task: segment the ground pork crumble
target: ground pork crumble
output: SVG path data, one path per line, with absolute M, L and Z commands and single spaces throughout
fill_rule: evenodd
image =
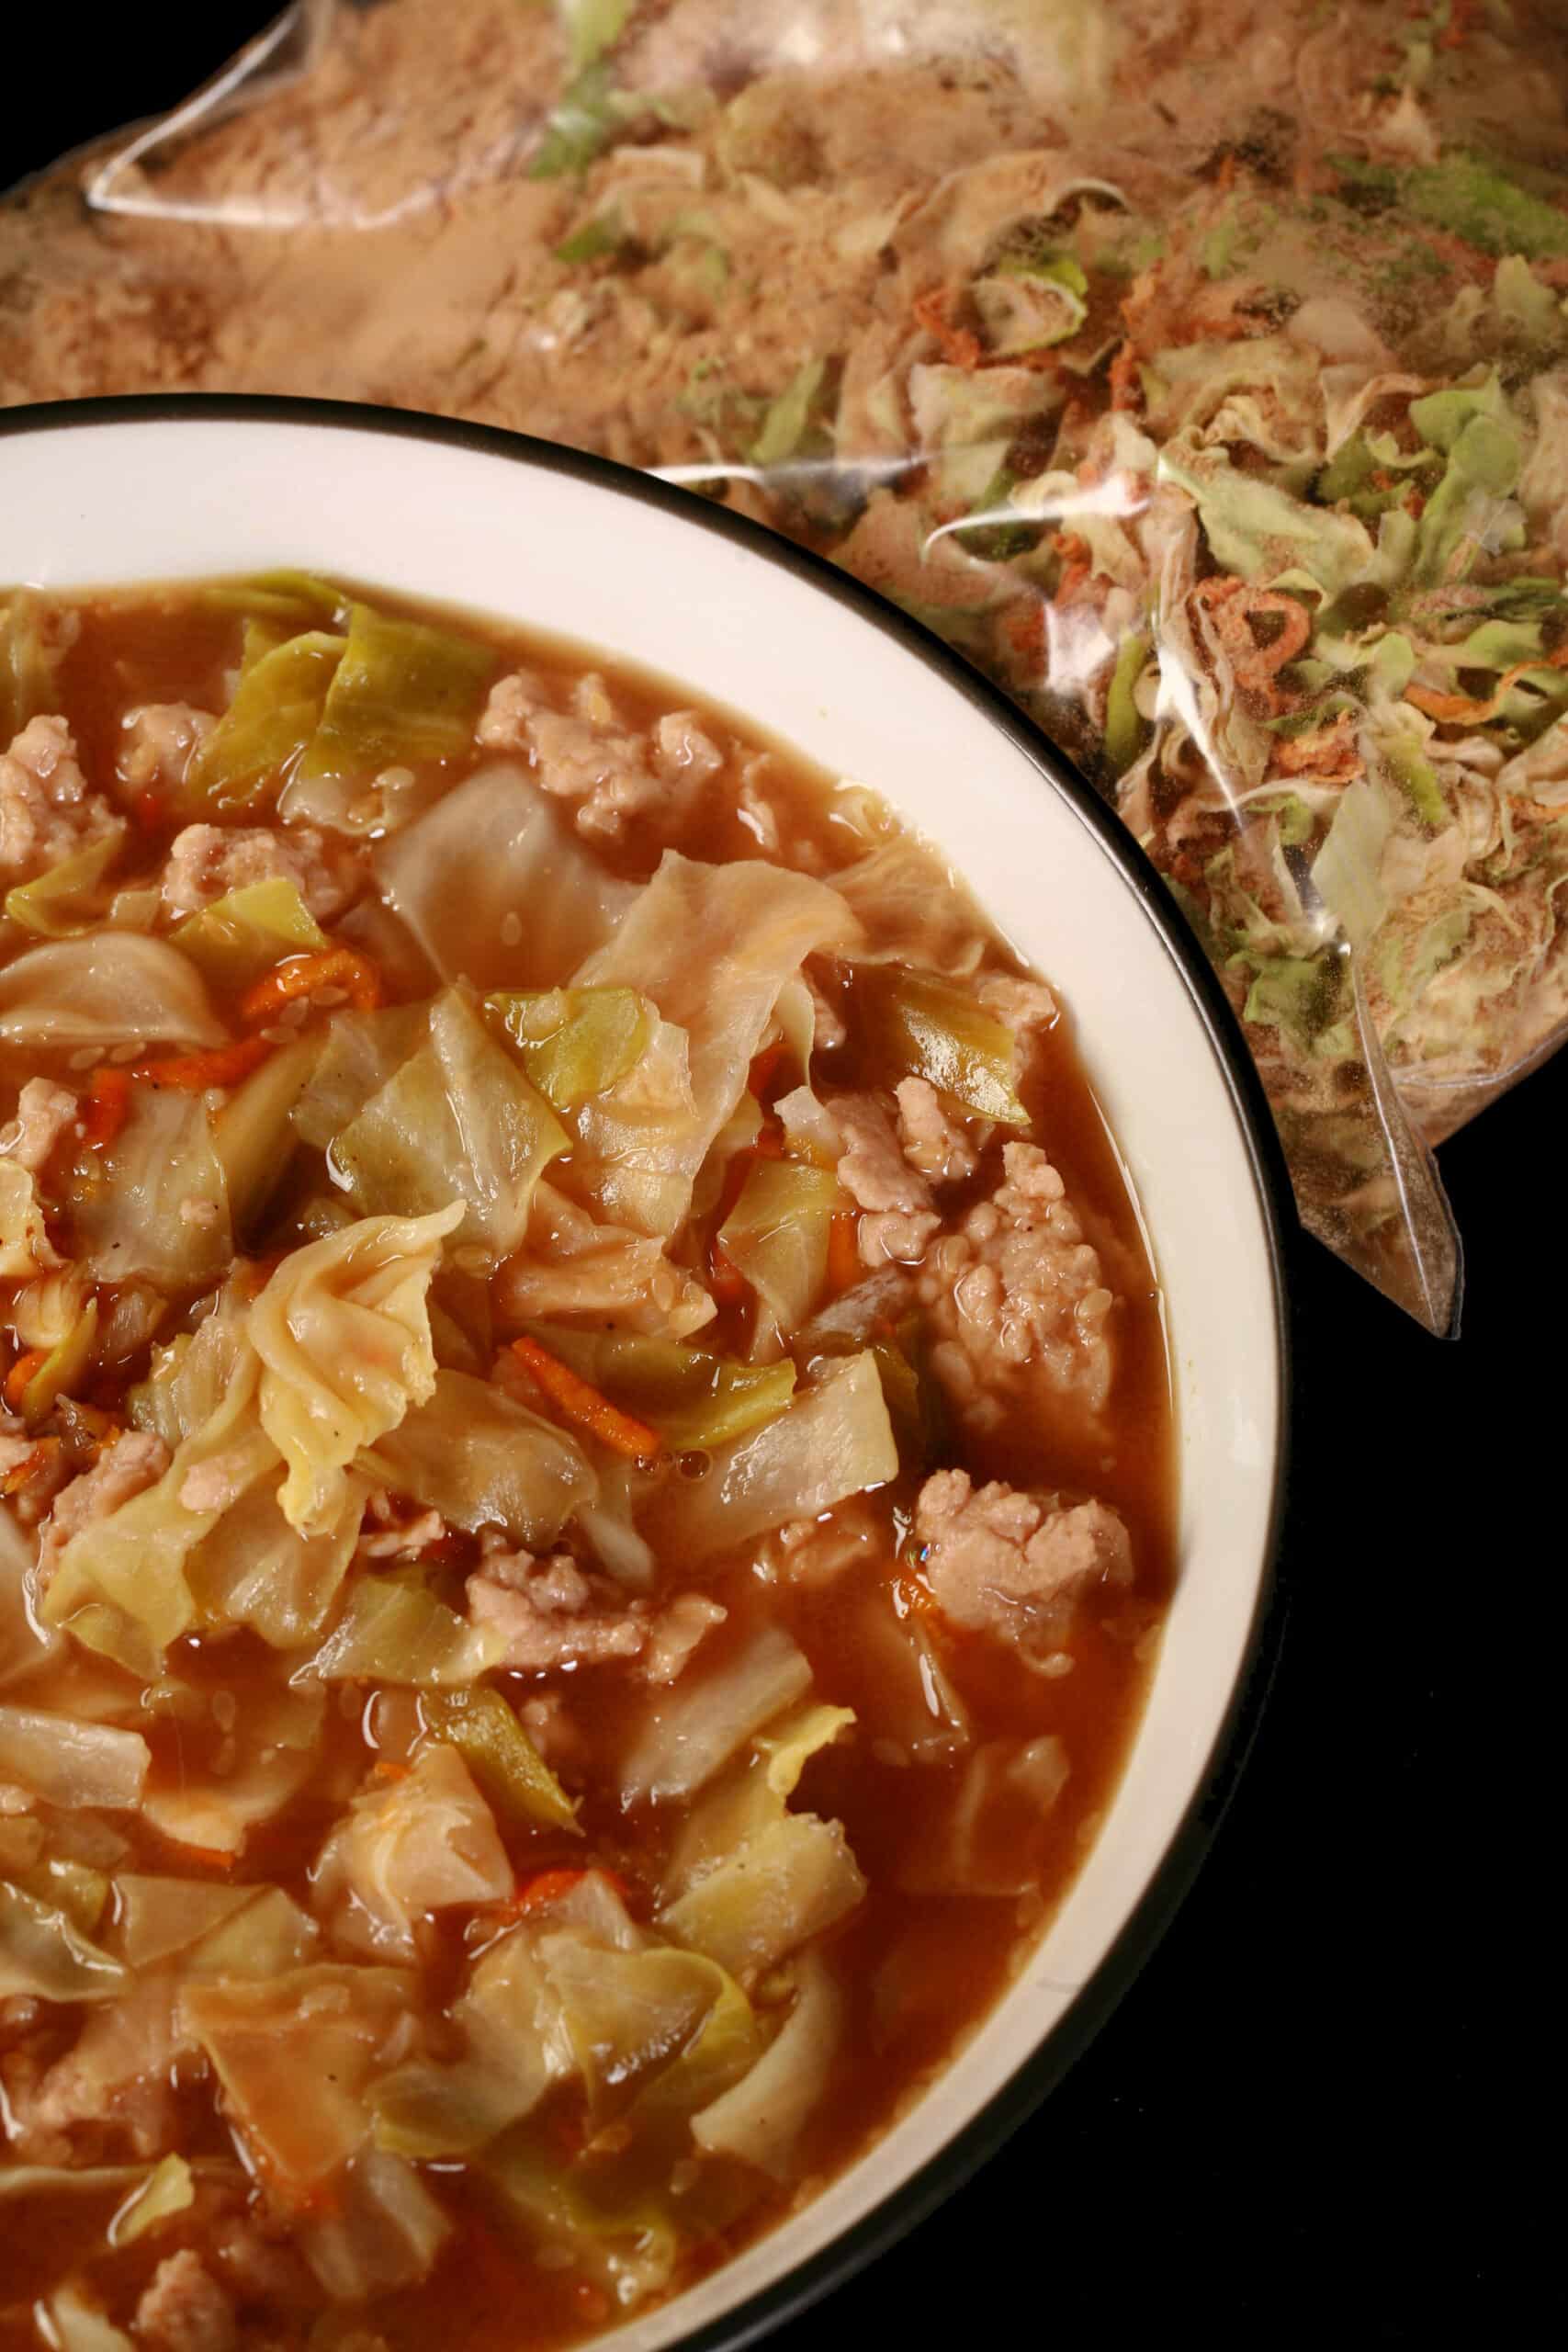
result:
M 164 907 L 171 916 L 183 918 L 234 890 L 276 877 L 293 881 L 310 913 L 320 921 L 330 922 L 349 904 L 358 888 L 359 871 L 353 860 L 330 847 L 319 831 L 302 825 L 282 831 L 266 828 L 223 828 L 197 823 L 183 830 L 173 841 L 161 888 Z
M 645 810 L 687 800 L 722 768 L 724 756 L 687 710 L 662 714 L 647 739 L 624 729 L 601 679 L 590 673 L 574 687 L 571 712 L 556 711 L 542 699 L 536 682 L 517 672 L 496 683 L 479 723 L 478 741 L 488 749 L 526 752 L 541 788 L 575 805 L 574 822 L 584 836 L 614 837 Z
M 115 830 L 118 820 L 106 801 L 89 790 L 78 760 L 74 741 L 63 718 L 39 715 L 28 722 L 0 758 L 0 874 L 9 886 L 31 878 L 69 858 Z
M 1095 1582 L 1126 1584 L 1134 1575 L 1131 1543 L 1119 1516 L 1099 1500 L 1066 1506 L 1056 1498 L 1017 1491 L 998 1481 L 976 1489 L 967 1472 L 947 1469 L 926 1479 L 917 1504 L 912 1536 L 927 1584 L 943 1611 L 955 1624 L 997 1635 L 1013 1645 L 1028 1662 L 1043 1664 L 1055 1653 L 1063 1629 L 1064 1611 L 1079 1590 Z
M 644 1678 L 660 1685 L 673 1682 L 708 1632 L 727 1617 L 723 1607 L 701 1595 L 685 1593 L 657 1611 L 645 1600 L 627 1601 L 612 1580 L 587 1573 L 564 1551 L 541 1561 L 525 1550 L 492 1549 L 466 1584 L 471 1623 L 499 1636 L 505 1645 L 502 1663 L 516 1670 L 537 1671 L 629 1658 L 639 1658 Z
M 1003 1148 L 1004 1180 L 990 1199 L 969 1210 L 958 1227 L 931 1245 L 918 1277 L 918 1292 L 933 1329 L 931 1365 L 960 1412 L 977 1429 L 995 1426 L 1002 1417 L 1001 1393 L 1036 1379 L 1058 1400 L 1098 1417 L 1106 1403 L 1114 1367 L 1108 1321 L 1114 1301 L 1058 1171 L 1037 1146 L 1011 1141 Z

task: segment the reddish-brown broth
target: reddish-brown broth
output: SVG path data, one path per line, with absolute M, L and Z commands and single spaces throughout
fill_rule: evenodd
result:
M 942 1662 L 983 1736 L 1058 1734 L 1073 1765 L 1064 1794 L 1030 1837 L 1031 1890 L 1020 1897 L 908 1894 L 889 1883 L 914 1838 L 907 1767 L 877 1752 L 886 1728 L 874 1636 L 901 1608 L 893 1542 L 874 1576 L 813 1589 L 759 1582 L 742 1559 L 707 1580 L 731 1614 L 716 1643 L 738 1641 L 759 1614 L 783 1623 L 809 1656 L 819 1698 L 857 1709 L 857 1738 L 813 1758 L 795 1803 L 842 1820 L 871 1892 L 832 1940 L 834 1964 L 852 2005 L 846 2062 L 810 2135 L 802 2189 L 769 2191 L 687 2255 L 678 2285 L 713 2267 L 857 2154 L 897 2117 L 983 2017 L 1073 1880 L 1113 1790 L 1139 1712 L 1174 1565 L 1171 1402 L 1160 1303 L 1118 1159 L 1064 1017 L 1045 1040 L 1028 1105 L 1096 1244 L 1115 1261 L 1117 1369 L 1108 1444 L 1087 1449 L 1066 1428 L 1010 1426 L 953 1452 L 976 1477 L 1096 1494 L 1120 1510 L 1134 1536 L 1137 1586 L 1082 1604 L 1066 1641 L 1073 1671 L 1044 1681 L 992 1642 L 959 1635 L 941 1643 Z M 524 2352 L 567 2343 L 613 2316 L 600 2286 L 535 2259 L 495 2223 L 475 2191 L 449 2170 L 439 2184 L 459 2222 L 428 2281 L 344 2319 L 374 2328 L 396 2352 L 444 2343 L 472 2352 Z M 121 713 L 135 701 L 183 700 L 221 708 L 238 643 L 236 623 L 175 591 L 84 601 L 82 632 L 64 666 L 62 695 L 89 780 L 111 775 Z M 1 2203 L 0 2352 L 37 2346 L 31 2301 L 83 2262 L 121 2320 L 160 2257 L 201 2234 L 177 2222 L 105 2259 L 101 2233 L 117 2193 Z M 306 1876 L 330 1819 L 376 1754 L 376 1709 L 354 1688 L 331 1693 L 320 1784 L 252 1835 L 238 1875 L 282 1884 L 308 1905 Z M 830 870 L 861 846 L 833 813 L 829 783 L 729 714 L 708 709 L 704 721 L 744 749 L 771 749 L 797 829 L 816 840 Z M 590 1785 L 581 1814 L 592 1852 L 646 1889 L 669 1837 L 660 1821 L 625 1817 Z M 756 844 L 733 812 L 690 828 L 633 834 L 608 853 L 619 871 L 644 879 L 666 844 L 709 861 L 756 854 Z M 234 1692 L 243 1711 L 249 1679 L 274 1663 L 252 1637 L 183 1645 L 182 1675 Z M 570 1675 L 571 1709 L 591 1747 L 614 1754 L 630 1702 L 614 1672 Z M 564 681 L 585 667 L 582 654 L 463 618 L 538 674 Z M 617 664 L 612 674 L 617 704 L 636 726 L 691 696 Z M 205 2090 L 186 2094 L 187 2154 L 228 2151 L 230 2140 Z M 185 1853 L 132 1820 L 133 1867 L 200 1875 Z M 173 1723 L 152 1730 L 154 1781 L 178 1785 L 192 1734 Z M 182 820 L 151 803 L 139 810 L 152 865 Z M 821 1064 L 827 1083 L 853 1084 L 861 1077 L 852 1045 Z M 962 1765 L 924 1765 L 919 1786 L 932 1801 Z M 458 1926 L 443 1924 L 446 1973 L 454 1980 L 464 1951 Z M 701 1345 L 733 1346 L 739 1334 L 722 1321 L 701 1335 Z M 892 1499 L 901 1527 L 919 1482 L 905 1476 Z M 536 1837 L 525 1841 L 529 1870 L 557 1858 Z M 995 1154 L 973 1182 L 976 1196 L 996 1181 Z

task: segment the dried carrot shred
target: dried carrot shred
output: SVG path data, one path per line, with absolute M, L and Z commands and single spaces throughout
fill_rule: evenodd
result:
M 274 1049 L 266 1040 L 252 1037 L 215 1049 L 138 1063 L 130 1073 L 132 1078 L 158 1089 L 194 1092 L 235 1084 L 268 1057 Z
M 240 1001 L 240 1016 L 249 1023 L 269 1020 L 287 1004 L 326 986 L 343 986 L 354 1008 L 364 1012 L 379 1008 L 385 996 L 380 976 L 369 959 L 349 948 L 338 946 L 315 954 L 288 958 L 252 985 Z
M 937 341 L 944 356 L 950 363 L 968 370 L 977 368 L 983 356 L 983 348 L 978 338 L 971 330 L 953 325 L 946 316 L 947 290 L 940 288 L 931 289 L 916 300 L 913 305 L 914 317 Z
M 1129 338 L 1121 344 L 1108 371 L 1112 411 L 1124 412 L 1142 406 L 1143 395 L 1138 356 L 1134 345 Z
M 662 1441 L 655 1430 L 614 1406 L 608 1399 L 534 1339 L 525 1335 L 512 1342 L 512 1350 L 545 1395 L 564 1419 L 580 1426 L 615 1451 L 640 1464 L 653 1463 L 663 1452 Z

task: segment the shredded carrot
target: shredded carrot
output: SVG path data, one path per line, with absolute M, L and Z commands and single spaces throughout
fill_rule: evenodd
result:
M 130 1076 L 157 1089 L 195 1092 L 235 1084 L 268 1057 L 275 1048 L 266 1041 L 256 1037 L 242 1039 L 223 1047 L 135 1064 Z
M 531 1337 L 525 1336 L 512 1342 L 513 1351 L 545 1394 L 565 1419 L 581 1426 L 614 1450 L 641 1464 L 652 1463 L 662 1453 L 662 1441 L 655 1430 L 615 1408 L 606 1397 Z
M 507 1918 L 520 1918 L 531 1915 L 563 1898 L 592 1873 L 587 1868 L 577 1866 L 550 1866 L 517 1879 L 512 1895 L 502 1907 Z M 620 1873 L 599 1867 L 598 1874 L 605 1879 L 628 1909 L 636 1907 L 636 1890 Z
M 828 1261 L 828 1281 L 830 1293 L 836 1296 L 858 1282 L 863 1272 L 858 1246 L 858 1217 L 852 1212 L 839 1212 L 830 1218 L 829 1227 Z
M 1510 687 L 1527 672 L 1542 668 L 1568 666 L 1568 640 L 1548 654 L 1515 664 L 1501 676 L 1492 696 L 1483 699 L 1446 693 L 1415 684 L 1407 686 L 1404 696 L 1426 714 L 1443 723 L 1479 723 L 1495 717 Z
M 39 1347 L 27 1351 L 17 1359 L 6 1375 L 3 1393 L 6 1404 L 14 1411 L 19 1411 L 22 1408 L 25 1392 L 34 1375 L 46 1361 L 50 1351 Z
M 124 1068 L 105 1064 L 93 1070 L 80 1120 L 81 1136 L 87 1149 L 104 1151 L 115 1141 L 125 1123 L 130 1104 L 130 1075 Z
M 344 987 L 354 1009 L 364 1012 L 378 1009 L 384 999 L 380 976 L 369 959 L 349 948 L 338 946 L 319 953 L 288 958 L 251 986 L 241 1000 L 240 1012 L 246 1023 L 266 1022 L 286 1005 L 329 985 Z
M 947 290 L 940 288 L 930 290 L 914 300 L 913 311 L 916 321 L 936 338 L 946 361 L 971 371 L 978 366 L 983 356 L 983 349 L 978 338 L 971 330 L 953 325 L 946 316 Z
M 1190 594 L 1190 602 L 1201 607 L 1233 669 L 1236 685 L 1274 716 L 1288 710 L 1296 699 L 1280 681 L 1279 673 L 1300 655 L 1311 636 L 1312 619 L 1302 601 L 1282 592 L 1258 587 L 1224 575 L 1214 575 L 1199 582 Z M 1263 619 L 1277 623 L 1277 632 L 1268 643 L 1258 639 L 1253 624 Z
M 371 1775 L 384 1781 L 394 1782 L 410 1777 L 411 1768 L 407 1765 L 387 1758 L 378 1758 L 371 1769 Z

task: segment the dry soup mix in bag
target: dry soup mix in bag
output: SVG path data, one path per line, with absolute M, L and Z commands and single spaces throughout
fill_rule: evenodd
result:
M 1307 1227 L 1435 1331 L 1457 1320 L 1461 1248 L 1429 1149 L 1555 1046 L 1568 1005 L 1568 32 L 1552 0 L 1004 0 L 559 1 L 299 1 L 186 107 L 17 192 L 0 215 L 0 396 L 9 402 L 164 389 L 323 394 L 434 411 L 541 434 L 661 471 L 816 547 L 928 624 L 1001 684 L 1098 784 L 1157 865 L 1220 974 L 1265 1079 Z

